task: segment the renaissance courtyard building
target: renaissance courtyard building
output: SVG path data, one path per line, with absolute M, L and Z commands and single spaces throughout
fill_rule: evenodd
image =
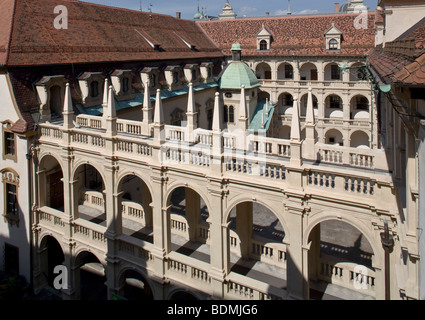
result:
M 211 21 L 191 21 L 164 15 L 128 10 L 68 0 L 62 1 L 67 10 L 67 29 L 54 27 L 56 1 L 4 0 L 0 5 L 1 28 L 0 59 L 0 88 L 2 132 L 2 165 L 0 241 L 4 253 L 0 258 L 6 272 L 22 274 L 37 292 L 54 285 L 56 265 L 65 265 L 68 276 L 61 292 L 63 299 L 107 298 L 172 299 L 317 299 L 331 296 L 342 299 L 419 299 L 418 197 L 405 197 L 402 181 L 408 181 L 416 193 L 418 158 L 407 139 L 406 152 L 389 156 L 386 134 L 395 114 L 384 113 L 381 92 L 388 90 L 378 80 L 380 59 L 370 55 L 385 26 L 382 11 L 236 19 L 229 2 L 225 4 L 226 19 Z M 406 29 L 420 30 L 420 19 Z

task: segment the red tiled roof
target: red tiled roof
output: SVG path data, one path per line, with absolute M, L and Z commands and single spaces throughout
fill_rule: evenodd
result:
M 13 0 L 1 0 L 0 9 L 0 62 L 12 66 L 82 63 L 122 61 L 139 61 L 222 57 L 221 53 L 192 21 L 180 19 L 164 15 L 110 7 L 77 1 L 67 0 L 58 1 L 54 0 L 39 0 L 35 1 Z M 58 15 L 54 13 L 54 8 L 59 4 L 64 5 L 68 11 L 68 29 L 56 29 L 53 22 Z M 152 48 L 140 34 L 140 32 L 162 46 L 158 52 Z M 174 31 L 196 46 L 196 50 L 192 50 L 178 37 Z M 6 45 L 10 37 L 10 47 Z M 14 15 L 12 9 L 15 5 Z
M 386 83 L 396 82 L 411 85 L 425 85 L 425 17 L 392 42 L 386 43 L 385 48 L 378 47 L 371 51 L 369 58 L 370 64 L 374 69 Z
M 423 54 L 413 62 L 400 71 L 394 75 L 395 80 L 402 83 L 412 85 L 425 85 L 425 54 Z
M 15 1 L 13 0 L 0 0 L 0 19 L 1 23 L 0 28 L 0 65 L 4 65 L 6 64 L 9 48 L 10 39 L 12 27 L 14 7 Z
M 242 46 L 244 56 L 279 55 L 363 55 L 370 51 L 374 46 L 374 25 L 375 13 L 368 13 L 367 29 L 356 29 L 355 21 L 359 14 L 337 14 L 302 16 L 272 17 L 210 21 L 203 21 L 197 22 L 202 29 L 223 52 L 227 55 L 231 55 L 230 47 L 237 40 Z M 332 22 L 343 33 L 343 39 L 340 52 L 326 52 L 324 33 L 332 26 Z M 270 52 L 257 52 L 257 40 L 256 36 L 262 27 L 262 23 L 273 35 Z

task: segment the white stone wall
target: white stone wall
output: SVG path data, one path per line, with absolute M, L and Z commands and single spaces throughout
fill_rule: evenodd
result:
M 13 225 L 4 220 L 3 216 L 0 217 L 0 268 L 4 269 L 4 247 L 6 243 L 19 248 L 19 272 L 29 283 L 30 277 L 30 248 L 29 244 L 30 240 L 30 225 L 29 220 L 30 216 L 29 209 L 30 202 L 29 195 L 29 181 L 28 164 L 26 158 L 28 147 L 27 139 L 15 135 L 16 143 L 16 161 L 3 158 L 4 146 L 3 130 L 2 129 L 0 148 L 1 162 L 0 170 L 2 173 L 14 170 L 19 176 L 19 184 L 17 188 L 19 222 L 19 226 Z M 18 120 L 19 116 L 16 109 L 10 93 L 10 88 L 6 74 L 0 74 L 0 103 L 2 110 L 0 117 L 0 121 L 10 120 L 14 122 Z M 5 192 L 4 183 L 0 181 L 0 208 L 2 216 L 5 211 Z

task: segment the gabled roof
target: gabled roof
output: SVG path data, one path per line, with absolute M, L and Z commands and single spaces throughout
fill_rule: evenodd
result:
M 54 9 L 58 4 L 58 0 L 0 0 L 0 65 L 17 66 L 81 63 L 130 61 L 142 61 L 223 57 L 220 52 L 197 26 L 193 21 L 178 19 L 171 16 L 111 7 L 72 0 L 61 0 L 60 4 L 66 6 L 68 13 L 68 29 L 56 29 L 53 22 L 58 15 L 54 13 Z M 191 46 L 196 46 L 197 50 L 192 50 L 180 39 L 184 38 Z M 151 45 L 160 45 L 161 51 L 156 50 Z
M 261 30 L 257 33 L 257 36 L 272 36 L 271 32 L 265 27 L 264 23 L 263 22 Z
M 249 18 L 229 20 L 201 21 L 196 22 L 213 42 L 226 55 L 231 56 L 230 48 L 236 37 L 244 49 L 243 56 L 255 56 L 264 55 L 268 56 L 287 55 L 306 55 L 310 56 L 321 55 L 363 55 L 369 52 L 374 46 L 375 40 L 374 27 L 375 13 L 368 13 L 367 29 L 356 29 L 354 22 L 359 14 L 347 14 L 335 13 L 337 14 L 319 15 Z M 326 49 L 324 33 L 329 30 L 332 23 L 344 34 L 344 40 L 341 45 L 341 50 L 337 52 L 327 52 Z M 262 27 L 262 23 L 273 35 L 273 43 L 268 52 L 257 52 L 257 33 Z
M 333 22 L 332 21 L 332 25 L 325 33 L 325 35 L 339 35 L 343 33 L 337 28 Z

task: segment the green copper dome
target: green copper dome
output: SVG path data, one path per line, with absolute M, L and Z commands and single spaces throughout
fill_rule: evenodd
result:
M 242 84 L 247 89 L 255 88 L 261 86 L 256 76 L 250 67 L 245 63 L 241 61 L 234 61 L 227 66 L 227 67 L 223 72 L 220 78 L 220 89 L 239 89 L 240 91 Z
M 232 51 L 242 51 L 242 48 L 240 43 L 238 42 L 236 42 L 232 45 L 231 50 Z

